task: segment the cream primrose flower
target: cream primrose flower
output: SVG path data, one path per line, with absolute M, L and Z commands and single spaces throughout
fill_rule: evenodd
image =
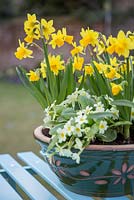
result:
M 81 137 L 82 135 L 81 125 L 79 123 L 75 125 L 73 134 L 76 136 Z
M 108 102 L 111 106 L 111 102 L 114 100 L 112 98 L 107 95 L 106 94 L 104 98 L 108 101 Z
M 78 94 L 74 92 L 74 94 L 73 92 L 70 96 L 69 94 L 66 101 L 68 101 L 66 102 L 70 104 L 71 103 L 74 108 L 75 104 L 76 100 L 77 102 Z
M 54 101 L 51 105 L 46 108 L 45 108 L 44 112 L 45 116 L 49 116 L 50 115 L 51 117 L 52 122 L 54 120 L 56 115 L 55 106 L 56 101 Z M 51 114 L 52 112 L 52 117 L 50 114 Z
M 116 106 L 112 106 L 110 110 L 112 113 L 113 114 L 115 115 L 112 117 L 114 120 L 119 118 L 119 110 L 117 110 Z
M 65 105 L 72 104 L 73 108 L 75 106 L 75 102 L 76 102 L 78 98 L 78 94 L 79 96 L 77 89 L 76 91 L 69 95 L 67 97 L 61 104 L 61 105 Z
M 88 141 L 94 140 L 92 139 L 95 137 L 95 133 L 99 132 L 98 131 L 98 129 L 97 125 L 94 127 L 86 127 L 84 130 L 85 135 L 87 135 L 84 137 L 88 139 Z M 96 131 L 91 131 L 94 129 L 95 130 L 96 128 Z
M 50 109 L 54 108 L 56 104 L 56 99 L 49 107 Z
M 85 110 L 85 114 L 87 115 L 92 111 L 93 107 L 91 107 L 87 106 Z
M 48 115 L 50 110 L 50 107 L 47 107 L 47 109 L 46 107 L 44 111 L 45 115 Z
M 64 126 L 64 130 L 66 131 L 68 136 L 71 136 L 74 130 L 74 126 L 71 125 L 71 121 L 69 120 Z
M 59 137 L 57 138 L 59 139 L 58 142 L 61 143 L 66 141 L 66 134 L 67 134 L 65 129 L 58 128 L 57 131 Z
M 63 101 L 62 101 L 59 105 L 65 108 L 67 107 L 69 103 L 67 99 Z
M 77 101 L 79 94 L 81 96 L 85 96 L 90 99 L 91 98 L 90 94 L 83 89 L 79 90 L 78 89 L 77 87 L 76 89 L 72 94 L 67 96 L 67 99 L 60 103 L 62 104 L 59 104 L 65 107 L 69 104 L 71 103 L 73 106 L 74 107 L 76 101 Z
M 72 155 L 72 159 L 77 161 L 76 162 L 78 165 L 80 162 L 80 157 L 78 153 L 73 153 Z
M 95 112 L 104 112 L 105 111 L 104 108 L 104 104 L 101 103 L 103 102 L 99 102 L 96 104 L 94 104 L 95 109 L 96 108 Z
M 79 138 L 76 138 L 75 140 L 76 144 L 75 144 L 74 148 L 81 150 L 82 150 L 82 143 Z
M 76 117 L 75 118 L 75 122 L 79 124 L 80 125 L 82 125 L 84 123 L 88 123 L 87 116 L 85 115 L 80 115 Z
M 71 157 L 72 157 L 72 151 L 71 153 L 70 149 L 64 149 L 60 148 L 60 151 L 58 151 L 60 156 Z
M 45 116 L 43 120 L 44 124 L 45 129 L 46 128 L 51 128 L 51 122 L 52 120 L 50 115 L 48 114 L 46 115 Z
M 99 132 L 100 134 L 104 134 L 104 133 L 107 129 L 108 128 L 107 123 L 107 121 L 101 120 L 99 126 Z
M 52 119 L 50 113 L 50 107 L 47 107 L 44 111 L 44 116 L 45 116 L 43 120 L 44 124 L 44 125 L 46 128 L 50 128 L 52 126 L 50 126 Z
M 70 149 L 63 149 L 62 153 L 63 151 L 63 156 L 70 157 L 72 156 L 72 151 L 71 153 Z
M 57 143 L 56 142 L 55 152 L 59 153 L 60 156 L 64 155 L 63 154 L 63 147 L 61 146 Z
M 81 110 L 80 110 L 76 113 L 78 117 L 79 116 L 86 114 L 85 113 L 85 109 Z
M 55 151 L 55 152 L 59 153 L 60 156 L 72 157 L 72 153 L 70 149 L 64 149 L 64 147 L 59 145 L 60 144 L 56 144 Z
M 91 98 L 91 95 L 88 93 L 83 89 L 79 90 L 78 91 L 76 90 L 80 96 L 86 96 L 87 98 Z

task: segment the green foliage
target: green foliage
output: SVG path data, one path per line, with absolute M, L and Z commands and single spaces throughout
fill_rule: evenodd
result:
M 78 158 L 74 158 L 78 164 L 79 162 L 79 156 L 82 152 L 86 146 L 90 144 L 92 140 L 95 140 L 96 138 L 102 142 L 106 142 L 108 143 L 117 139 L 117 135 L 124 125 L 124 127 L 130 126 L 130 121 L 121 121 L 117 113 L 118 113 L 116 106 L 112 104 L 113 100 L 106 95 L 103 96 L 103 99 L 105 99 L 105 106 L 103 103 L 102 98 L 92 95 L 87 92 L 83 90 L 77 90 L 70 95 L 59 105 L 54 104 L 49 107 L 45 110 L 44 126 L 50 128 L 50 135 L 52 135 L 52 139 L 50 143 L 47 152 L 50 157 L 53 150 L 53 154 L 58 153 L 63 156 L 69 157 L 73 158 L 73 153 L 76 149 Z
M 68 68 L 72 68 L 72 64 L 68 64 L 65 70 L 65 73 L 59 73 L 57 77 L 50 71 L 49 67 L 48 67 L 47 66 L 48 73 L 48 77 L 46 80 L 46 81 L 41 78 L 39 82 L 37 83 L 32 83 L 27 76 L 27 71 L 25 70 L 21 67 L 17 67 L 16 69 L 21 81 L 22 81 L 24 85 L 37 100 L 39 102 L 43 109 L 52 104 L 55 100 L 57 104 L 61 103 L 66 97 L 66 96 L 70 94 L 75 90 L 74 83 L 74 74 L 70 74 L 70 69 Z M 70 77 L 72 77 L 72 82 L 70 82 Z M 48 65 L 49 66 L 49 63 Z M 50 84 L 51 83 L 53 84 Z
M 24 85 L 37 100 L 42 107 L 44 109 L 47 105 L 47 103 L 46 98 L 45 99 L 40 89 L 36 83 L 36 85 L 30 82 L 29 79 L 26 74 L 27 74 L 27 71 L 21 67 L 17 67 L 16 69 L 19 77 L 22 82 Z M 46 96 L 47 96 L 46 94 L 45 98 Z
M 110 142 L 114 141 L 117 137 L 117 130 L 114 129 L 110 129 L 109 127 L 109 129 L 105 131 L 105 135 L 101 134 L 103 135 L 97 136 L 101 138 L 100 139 L 104 142 Z
M 66 120 L 68 120 L 72 117 L 75 117 L 76 116 L 76 112 L 72 109 L 74 108 L 66 108 L 62 111 L 61 116 L 62 117 Z
M 95 102 L 92 98 L 90 99 L 86 96 L 79 96 L 78 98 L 78 102 L 81 106 L 82 109 L 84 109 L 88 106 L 92 106 L 96 103 Z

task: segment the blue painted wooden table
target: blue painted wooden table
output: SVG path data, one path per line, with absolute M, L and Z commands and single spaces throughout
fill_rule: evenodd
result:
M 27 164 L 25 165 L 27 166 L 23 166 L 16 161 L 15 159 L 8 154 L 0 154 L 0 200 L 21 200 L 25 198 L 23 194 L 22 196 L 22 190 L 24 194 L 25 192 L 26 199 L 37 200 L 54 200 L 58 199 L 75 200 L 101 200 L 101 198 L 93 198 L 73 193 L 64 188 L 56 176 L 51 170 L 47 164 L 40 158 L 32 152 L 23 152 L 17 154 L 20 160 Z M 134 199 L 134 197 L 127 196 L 125 197 L 109 198 L 105 198 L 105 200 L 123 200 Z M 34 177 L 35 174 L 42 178 L 44 182 L 49 184 L 49 189 L 45 188 L 44 184 L 42 185 L 37 179 L 35 175 Z M 60 195 L 60 197 L 57 197 L 57 195 L 54 195 L 53 190 L 56 190 Z M 51 189 L 51 192 L 48 190 Z

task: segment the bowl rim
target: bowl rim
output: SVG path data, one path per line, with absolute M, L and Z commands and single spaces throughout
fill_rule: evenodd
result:
M 134 150 L 134 144 L 130 144 L 118 145 L 106 145 L 108 144 L 102 145 L 98 145 L 93 144 L 89 145 L 84 149 L 88 150 L 103 151 L 129 151 Z M 42 134 L 42 129 L 45 127 L 41 126 L 39 126 L 34 130 L 33 134 L 34 138 L 42 142 L 49 144 L 51 139 L 51 138 L 48 137 Z

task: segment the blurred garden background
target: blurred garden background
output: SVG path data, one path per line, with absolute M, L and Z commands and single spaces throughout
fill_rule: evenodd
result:
M 68 33 L 75 35 L 76 38 L 79 37 L 78 33 L 82 27 L 89 27 L 108 35 L 110 34 L 114 35 L 121 29 L 125 31 L 129 30 L 134 31 L 134 0 L 96 0 L 92 1 L 88 0 L 26 0 L 0 0 L 0 153 L 10 153 L 13 155 L 20 151 L 26 151 L 31 150 L 38 153 L 39 147 L 35 142 L 33 138 L 33 131 L 38 125 L 42 124 L 43 116 L 43 111 L 35 100 L 21 84 L 17 76 L 15 68 L 20 64 L 26 68 L 30 69 L 38 65 L 41 58 L 40 54 L 36 52 L 33 60 L 27 59 L 20 62 L 15 58 L 14 53 L 18 45 L 18 37 L 22 40 L 24 36 L 23 25 L 27 13 L 36 14 L 38 18 L 43 17 L 47 19 L 53 19 L 55 28 L 67 27 Z M 65 55 L 69 50 L 67 47 L 62 51 Z

